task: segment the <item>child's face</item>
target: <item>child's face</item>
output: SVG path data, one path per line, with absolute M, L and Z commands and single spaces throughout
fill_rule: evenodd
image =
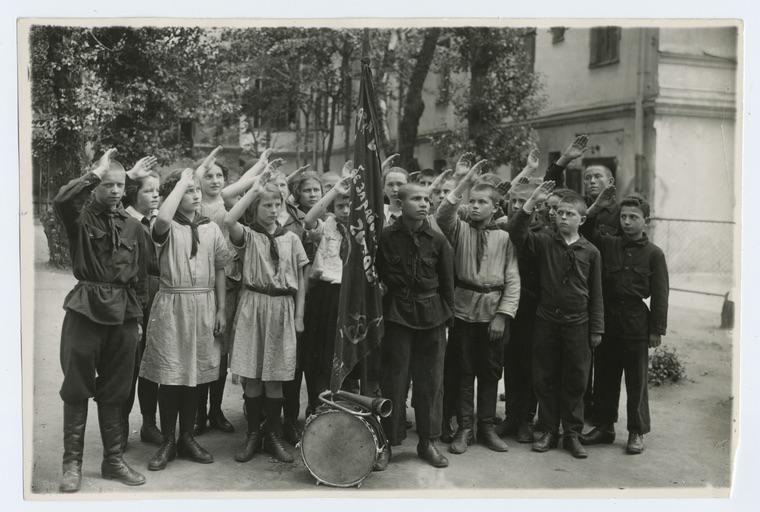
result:
M 640 208 L 632 206 L 622 206 L 620 213 L 620 221 L 622 229 L 625 235 L 633 239 L 639 239 L 643 233 L 648 220 L 644 215 Z
M 187 187 L 178 207 L 178 211 L 184 215 L 192 218 L 192 217 L 200 205 L 202 196 L 201 184 L 198 180 L 194 180 L 192 185 Z
M 613 184 L 614 180 L 605 167 L 597 166 L 589 166 L 584 173 L 584 183 L 586 192 L 593 200 L 605 189 Z
M 435 189 L 430 193 L 431 209 L 436 211 L 445 197 L 444 191 L 441 189 Z
M 103 175 L 100 183 L 95 187 L 94 192 L 95 200 L 99 203 L 111 209 L 115 209 L 119 204 L 124 194 L 126 174 L 125 170 L 108 170 Z
M 446 180 L 442 185 L 442 189 L 441 189 L 444 197 L 448 196 L 448 194 L 452 192 L 456 187 L 456 181 L 452 180 Z
M 427 188 L 431 186 L 434 180 L 434 177 L 426 175 L 422 175 L 419 179 L 418 183 L 422 186 Z
M 546 203 L 546 215 L 549 222 L 554 223 L 556 218 L 557 208 L 559 204 L 560 198 L 556 195 L 552 195 L 547 198 Z
M 144 179 L 142 186 L 138 192 L 135 203 L 135 209 L 144 214 L 146 214 L 159 207 L 159 179 L 154 177 L 149 177 Z
M 526 201 L 526 198 L 518 196 L 513 196 L 510 200 L 510 205 L 512 212 L 517 212 L 522 209 Z
M 478 190 L 470 192 L 469 203 L 469 209 L 470 219 L 477 222 L 489 219 L 493 214 L 495 207 L 489 192 L 482 190 Z
M 270 226 L 274 225 L 278 217 L 282 203 L 282 200 L 278 197 L 273 197 L 272 195 L 268 195 L 259 202 L 256 212 L 256 218 L 258 222 L 264 226 Z
M 273 180 L 273 182 L 278 188 L 282 196 L 283 200 L 289 196 L 289 191 L 287 182 L 285 176 L 280 173 L 279 172 Z
M 218 166 L 214 165 L 202 176 L 201 184 L 202 192 L 204 196 L 212 198 L 218 197 L 225 183 L 222 169 Z
M 301 206 L 309 209 L 315 205 L 318 202 L 322 195 L 320 183 L 315 179 L 310 178 L 304 181 L 301 186 L 298 201 Z
M 417 221 L 425 219 L 428 214 L 430 207 L 430 200 L 424 188 L 419 186 L 415 186 L 401 203 L 402 211 L 402 216 Z
M 349 221 L 350 207 L 350 197 L 340 197 L 334 201 L 333 206 L 333 210 L 335 215 L 338 221 L 345 222 Z
M 556 217 L 556 221 L 559 232 L 563 235 L 567 236 L 577 234 L 580 226 L 582 225 L 586 218 L 585 216 L 581 216 L 575 206 L 571 203 L 560 202 L 557 209 Z
M 403 185 L 407 184 L 407 178 L 404 174 L 397 172 L 392 172 L 387 174 L 384 187 L 384 191 L 386 195 L 391 201 L 392 204 L 398 201 L 398 191 Z

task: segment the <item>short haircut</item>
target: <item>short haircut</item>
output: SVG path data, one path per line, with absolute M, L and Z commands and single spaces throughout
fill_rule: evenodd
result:
M 398 200 L 404 200 L 418 190 L 425 196 L 427 191 L 425 187 L 419 184 L 415 183 L 407 183 L 399 188 L 398 195 Z
M 621 209 L 625 206 L 630 207 L 634 207 L 640 209 L 644 217 L 649 219 L 651 211 L 650 203 L 642 196 L 638 194 L 632 194 L 627 196 L 620 201 L 619 205 Z
M 154 178 L 159 179 L 159 175 L 154 171 L 150 171 L 146 177 L 135 180 L 127 176 L 125 184 L 125 191 L 122 200 L 124 206 L 134 206 L 136 203 L 137 193 L 141 190 L 148 178 Z
M 121 171 L 126 172 L 126 170 L 124 166 L 118 161 L 114 159 L 111 159 L 109 163 L 109 168 L 108 166 L 107 172 L 116 171 Z
M 613 176 L 612 172 L 611 171 L 607 166 L 599 164 L 592 164 L 594 165 L 590 165 L 584 169 L 583 173 L 584 177 L 586 173 L 591 170 L 595 170 L 599 169 L 603 171 L 608 178 L 612 178 Z
M 217 159 L 212 166 L 217 166 L 221 169 L 225 182 L 229 180 L 229 171 L 227 167 L 221 164 Z M 206 158 L 198 160 L 192 164 L 192 168 L 196 169 L 201 166 L 201 165 L 205 159 Z M 204 174 L 205 176 L 205 171 Z
M 424 176 L 435 178 L 439 175 L 438 174 L 435 170 L 430 168 L 425 168 L 427 169 L 424 169 L 419 172 L 418 179 Z
M 471 188 L 471 192 L 486 192 L 491 200 L 494 207 L 498 206 L 503 197 L 494 186 L 489 183 L 481 182 L 476 184 Z
M 581 195 L 576 192 L 571 190 L 563 195 L 560 200 L 560 204 L 566 204 L 570 205 L 577 210 L 578 213 L 582 216 L 586 216 L 587 212 L 587 208 L 586 203 L 584 199 Z
M 406 178 L 408 183 L 409 181 L 409 173 L 404 169 L 400 167 L 391 167 L 383 173 L 382 182 L 383 182 L 383 186 L 385 186 L 388 175 L 392 173 L 396 173 L 403 174 Z

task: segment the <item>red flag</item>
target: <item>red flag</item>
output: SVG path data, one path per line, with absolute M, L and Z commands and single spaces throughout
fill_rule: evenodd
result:
M 380 344 L 383 334 L 383 320 L 382 297 L 375 265 L 375 258 L 378 242 L 384 223 L 381 161 L 378 151 L 378 136 L 375 94 L 368 60 L 363 58 L 358 111 L 356 117 L 354 164 L 355 169 L 350 196 L 351 206 L 348 231 L 349 247 L 348 256 L 343 263 L 343 267 L 332 374 L 330 386 L 333 393 L 339 389 L 344 379 L 359 361 Z

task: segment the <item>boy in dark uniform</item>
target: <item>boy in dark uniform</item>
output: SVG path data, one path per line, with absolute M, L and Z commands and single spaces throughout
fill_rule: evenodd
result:
M 60 393 L 64 403 L 64 439 L 63 476 L 60 486 L 61 492 L 76 492 L 80 489 L 84 436 L 89 398 L 93 396 L 97 403 L 99 423 L 104 450 L 101 473 L 104 478 L 117 480 L 127 485 L 142 485 L 145 481 L 144 476 L 130 468 L 122 458 L 122 406 L 129 396 L 140 334 L 139 329 L 145 299 L 146 267 L 144 259 L 148 249 L 141 224 L 124 211 L 120 204 L 124 191 L 126 173 L 123 167 L 110 159 L 116 149 L 110 149 L 101 158 L 95 169 L 63 186 L 54 199 L 54 207 L 66 230 L 69 240 L 73 272 L 79 282 L 65 299 L 64 306 L 66 312 L 62 327 L 60 355 L 64 378 Z
M 448 467 L 448 460 L 439 451 L 435 443 L 441 435 L 443 396 L 443 369 L 446 344 L 445 325 L 452 316 L 454 283 L 452 250 L 442 234 L 432 229 L 427 218 L 430 202 L 427 189 L 417 184 L 407 184 L 399 188 L 398 195 L 401 205 L 401 217 L 382 231 L 377 256 L 377 271 L 387 290 L 383 299 L 384 307 L 385 333 L 381 349 L 381 387 L 383 395 L 393 401 L 394 409 L 389 417 L 383 419 L 383 427 L 392 445 L 399 445 L 405 436 L 405 408 L 401 405 L 405 403 L 410 370 L 413 382 L 413 401 L 419 442 L 417 448 L 418 456 L 435 467 Z
M 575 458 L 585 458 L 588 454 L 578 440 L 583 427 L 583 396 L 587 382 L 592 348 L 599 344 L 604 330 L 604 319 L 601 286 L 601 259 L 598 250 L 577 232 L 579 227 L 585 220 L 586 206 L 581 196 L 569 193 L 562 198 L 557 209 L 557 231 L 553 233 L 547 230 L 536 232 L 529 231 L 530 217 L 537 203 L 546 200 L 553 187 L 553 182 L 546 182 L 537 188 L 522 208 L 514 215 L 507 228 L 518 249 L 527 251 L 536 258 L 539 274 L 539 298 L 534 329 L 533 360 L 533 383 L 539 406 L 537 430 L 540 432 L 533 444 L 533 451 L 544 452 L 557 445 L 560 422 L 563 429 L 565 447 Z
M 629 434 L 626 450 L 630 454 L 639 454 L 644 450 L 643 436 L 650 431 L 650 420 L 647 383 L 648 373 L 648 349 L 659 346 L 666 332 L 669 288 L 668 272 L 665 257 L 661 249 L 649 241 L 644 231 L 650 217 L 650 204 L 639 196 L 629 196 L 620 201 L 620 220 L 623 236 L 605 236 L 598 230 L 593 238 L 603 258 L 603 283 L 606 333 L 596 352 L 594 392 L 595 404 L 593 419 L 595 427 L 580 438 L 583 444 L 609 444 L 615 441 L 614 424 L 617 420 L 621 378 L 624 372 L 627 397 L 627 427 Z M 593 219 L 597 213 L 596 204 L 605 201 L 605 195 L 614 196 L 614 186 L 603 192 L 589 210 L 589 218 Z M 650 308 L 646 307 L 643 300 L 651 297 Z

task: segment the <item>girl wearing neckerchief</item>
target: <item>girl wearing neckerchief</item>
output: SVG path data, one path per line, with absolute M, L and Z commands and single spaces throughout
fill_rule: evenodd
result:
M 173 172 L 161 187 L 160 193 L 164 200 L 151 229 L 151 236 L 157 247 L 160 271 L 160 286 L 153 303 L 147 330 L 146 349 L 141 365 L 140 376 L 159 384 L 159 407 L 163 444 L 148 464 L 149 470 L 161 470 L 178 455 L 200 463 L 213 463 L 213 456 L 195 441 L 193 432 L 197 403 L 197 386 L 214 381 L 219 377 L 221 355 L 220 344 L 215 338 L 225 329 L 225 309 L 226 287 L 224 269 L 229 257 L 227 243 L 219 226 L 197 213 L 201 198 L 200 185 L 191 169 Z M 178 414 L 180 426 L 179 440 L 175 442 L 175 429 Z
M 248 429 L 245 441 L 234 457 L 238 462 L 249 461 L 261 446 L 260 422 L 265 412 L 267 418 L 265 446 L 281 462 L 294 462 L 286 447 L 282 434 L 283 383 L 293 380 L 296 368 L 296 334 L 303 331 L 303 315 L 305 291 L 304 268 L 308 262 L 300 237 L 284 229 L 277 221 L 282 204 L 281 192 L 274 183 L 267 183 L 271 176 L 268 171 L 254 179 L 254 184 L 225 216 L 225 225 L 229 231 L 231 242 L 242 261 L 243 278 L 233 332 L 234 336 L 231 360 L 231 371 L 243 378 L 245 407 Z M 247 210 L 252 214 L 253 222 L 249 227 L 237 222 Z

